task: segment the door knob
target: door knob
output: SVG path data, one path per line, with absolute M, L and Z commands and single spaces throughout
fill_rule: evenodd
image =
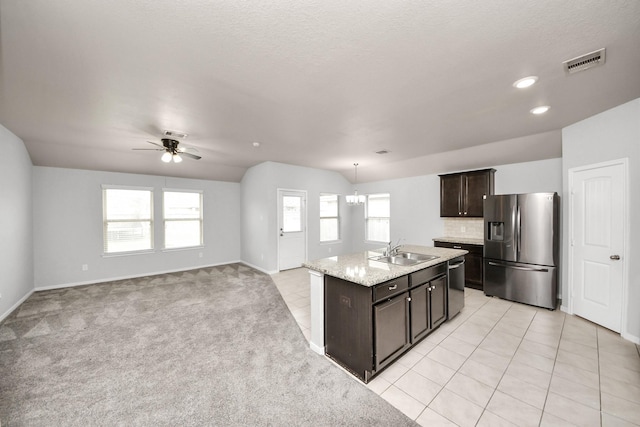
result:
M 620 260 L 620 256 L 618 255 L 611 255 L 610 258 L 612 260 Z

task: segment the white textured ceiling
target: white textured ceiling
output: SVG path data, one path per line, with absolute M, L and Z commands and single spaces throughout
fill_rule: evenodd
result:
M 640 0 L 459 0 L 455 1 L 331 0 L 207 0 L 0 0 L 0 122 L 24 141 L 35 165 L 239 181 L 247 168 L 266 160 L 338 171 L 353 179 L 353 162 L 359 162 L 359 181 L 370 181 L 555 157 L 560 156 L 560 128 L 640 96 Z M 203 160 L 164 165 L 156 152 L 132 151 L 160 138 L 163 128 L 189 133 L 184 143 L 196 147 Z M 603 47 L 607 48 L 606 65 L 573 75 L 565 76 L 561 62 Z M 539 84 L 522 92 L 512 88 L 512 82 L 527 75 L 539 75 Z M 552 107 L 545 116 L 532 116 L 528 110 L 544 103 Z M 384 148 L 391 154 L 374 154 Z

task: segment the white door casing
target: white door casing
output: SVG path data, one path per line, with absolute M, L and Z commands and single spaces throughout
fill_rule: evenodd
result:
M 570 208 L 569 265 L 570 312 L 614 331 L 620 332 L 626 315 L 625 252 L 625 231 L 627 226 L 626 159 L 619 161 L 610 162 L 570 169 L 569 174 Z
M 300 267 L 306 259 L 307 226 L 306 203 L 306 191 L 298 190 L 290 190 L 278 189 L 278 270 L 280 271 Z

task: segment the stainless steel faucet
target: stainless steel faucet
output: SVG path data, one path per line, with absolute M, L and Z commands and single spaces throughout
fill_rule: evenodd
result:
M 400 238 L 395 246 L 392 246 L 392 242 L 391 241 L 389 242 L 385 251 L 384 256 L 392 256 L 397 255 L 398 251 L 401 246 L 400 241 L 404 239 Z

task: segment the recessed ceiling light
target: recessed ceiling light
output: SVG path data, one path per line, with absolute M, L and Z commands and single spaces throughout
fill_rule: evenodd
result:
M 260 145 L 260 143 L 258 142 L 253 142 L 253 147 L 259 147 Z
M 537 115 L 543 114 L 547 112 L 550 108 L 549 106 L 539 106 L 530 110 L 531 113 Z
M 520 79 L 513 83 L 513 86 L 519 89 L 523 89 L 531 86 L 537 82 L 538 78 L 537 76 L 530 76 Z

